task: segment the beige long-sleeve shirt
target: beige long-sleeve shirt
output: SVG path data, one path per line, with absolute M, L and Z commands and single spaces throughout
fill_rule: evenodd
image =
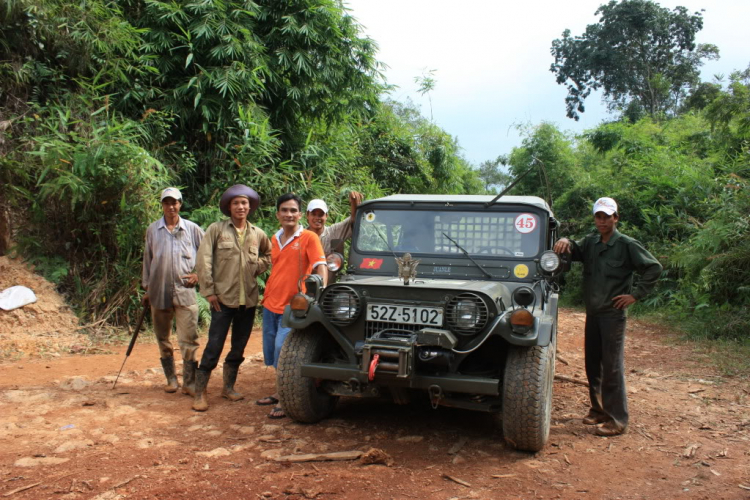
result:
M 240 306 L 241 279 L 244 291 L 246 307 L 255 307 L 258 301 L 258 287 L 256 278 L 271 266 L 271 242 L 265 233 L 257 227 L 247 222 L 243 244 L 241 245 L 235 228 L 230 218 L 213 224 L 208 228 L 198 251 L 196 270 L 199 278 L 200 292 L 205 298 L 215 294 L 221 303 L 228 307 L 235 308 Z

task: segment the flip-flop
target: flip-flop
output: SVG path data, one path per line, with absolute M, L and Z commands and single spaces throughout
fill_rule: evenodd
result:
M 268 416 L 269 419 L 279 419 L 286 418 L 286 415 L 281 407 L 274 407 L 270 414 Z M 281 415 L 273 415 L 276 413 L 281 413 Z
M 264 406 L 275 405 L 279 403 L 279 399 L 276 398 L 272 396 L 267 396 L 269 397 L 266 397 L 256 401 L 256 405 Z

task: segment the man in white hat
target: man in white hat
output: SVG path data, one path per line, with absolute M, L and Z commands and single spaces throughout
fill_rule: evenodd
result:
M 570 253 L 573 260 L 583 262 L 583 285 L 586 310 L 585 339 L 585 365 L 589 386 L 591 405 L 588 413 L 583 419 L 584 424 L 597 426 L 595 433 L 602 436 L 612 436 L 625 433 L 628 423 L 627 394 L 625 384 L 624 353 L 626 318 L 626 309 L 653 289 L 662 271 L 662 266 L 638 241 L 620 233 L 616 228 L 619 217 L 617 204 L 612 198 L 604 197 L 598 199 L 593 206 L 594 220 L 597 231 L 578 241 L 571 241 L 563 237 L 554 244 L 554 251 L 559 254 Z M 640 277 L 633 287 L 634 272 Z
M 327 226 L 328 208 L 326 203 L 321 199 L 316 199 L 312 200 L 308 203 L 306 216 L 308 224 L 308 229 L 315 233 L 319 236 L 322 245 L 326 256 L 335 251 L 340 244 L 351 237 L 353 224 L 355 219 L 356 210 L 363 200 L 362 194 L 353 190 L 349 195 L 350 214 L 347 218 L 340 222 Z
M 146 231 L 142 276 L 142 285 L 146 292 L 142 300 L 144 304 L 150 304 L 155 334 L 158 340 L 161 362 L 167 381 L 165 392 L 174 393 L 179 387 L 175 371 L 173 348 L 169 339 L 173 322 L 176 321 L 177 338 L 183 361 L 183 393 L 192 395 L 194 390 L 196 364 L 198 308 L 195 289 L 198 278 L 194 271 L 197 252 L 204 235 L 203 230 L 196 224 L 180 217 L 179 213 L 182 203 L 182 196 L 178 188 L 168 187 L 162 191 L 160 198 L 164 216 L 150 225 Z

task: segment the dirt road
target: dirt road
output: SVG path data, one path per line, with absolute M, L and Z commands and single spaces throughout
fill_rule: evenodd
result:
M 260 334 L 254 333 L 247 351 L 252 357 L 242 367 L 238 385 L 247 399 L 234 403 L 219 398 L 219 375 L 210 380 L 210 410 L 204 414 L 192 413 L 188 396 L 164 393 L 155 344 L 138 344 L 115 391 L 110 386 L 123 358 L 123 351 L 104 355 L 67 355 L 51 358 L 0 363 L 0 495 L 16 498 L 233 498 L 450 499 L 454 498 L 563 499 L 749 499 L 750 495 L 750 399 L 747 382 L 718 377 L 704 359 L 669 339 L 669 334 L 653 326 L 630 321 L 626 350 L 632 423 L 627 435 L 614 438 L 595 437 L 580 421 L 588 406 L 585 386 L 556 380 L 552 430 L 548 446 L 539 454 L 518 453 L 505 445 L 492 415 L 442 408 L 432 410 L 426 398 L 403 407 L 384 400 L 344 400 L 332 418 L 313 426 L 266 418 L 268 408 L 254 405 L 255 400 L 272 392 L 272 373 L 260 362 Z M 582 313 L 562 311 L 558 351 L 567 364 L 557 361 L 558 375 L 583 379 Z M 291 464 L 274 461 L 275 456 L 380 449 L 393 463 L 364 465 L 359 460 Z

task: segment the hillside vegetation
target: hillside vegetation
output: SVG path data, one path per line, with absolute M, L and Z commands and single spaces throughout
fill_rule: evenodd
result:
M 523 145 L 475 170 L 462 156 L 458 141 L 425 117 L 412 104 L 390 101 L 376 47 L 336 0 L 243 1 L 65 0 L 6 0 L 0 12 L 0 221 L 10 223 L 18 251 L 57 284 L 86 321 L 128 322 L 137 306 L 142 242 L 146 226 L 160 215 L 158 192 L 168 184 L 182 187 L 185 198 L 182 214 L 205 227 L 219 218 L 218 197 L 230 184 L 245 183 L 259 191 L 263 202 L 253 221 L 269 233 L 276 228 L 274 199 L 291 190 L 305 199 L 325 197 L 335 214 L 345 214 L 346 194 L 355 188 L 370 198 L 389 193 L 481 193 L 494 190 L 535 163 L 538 169 L 513 189 L 512 194 L 535 194 L 551 199 L 564 235 L 579 237 L 592 229 L 590 205 L 598 196 L 613 196 L 621 206 L 621 229 L 642 241 L 666 266 L 657 291 L 636 308 L 661 311 L 689 322 L 702 337 L 747 340 L 750 323 L 750 198 L 750 71 L 737 72 L 724 81 L 697 82 L 700 57 L 719 57 L 714 46 L 693 47 L 691 38 L 703 24 L 681 11 L 673 15 L 690 27 L 680 47 L 681 80 L 672 82 L 668 68 L 645 83 L 651 93 L 633 90 L 638 83 L 602 79 L 609 65 L 582 59 L 600 30 L 555 41 L 558 82 L 567 84 L 576 101 L 568 106 L 569 116 L 580 114 L 589 89 L 603 88 L 617 119 L 575 137 L 550 122 L 526 126 Z M 667 15 L 642 0 L 611 1 L 602 16 L 621 16 L 621 6 L 655 17 Z M 578 271 L 569 274 L 564 292 L 568 303 L 578 302 Z M 658 105 L 641 97 L 658 91 Z M 635 17 L 629 9 L 617 22 Z M 575 61 L 588 61 L 589 67 L 575 67 Z

